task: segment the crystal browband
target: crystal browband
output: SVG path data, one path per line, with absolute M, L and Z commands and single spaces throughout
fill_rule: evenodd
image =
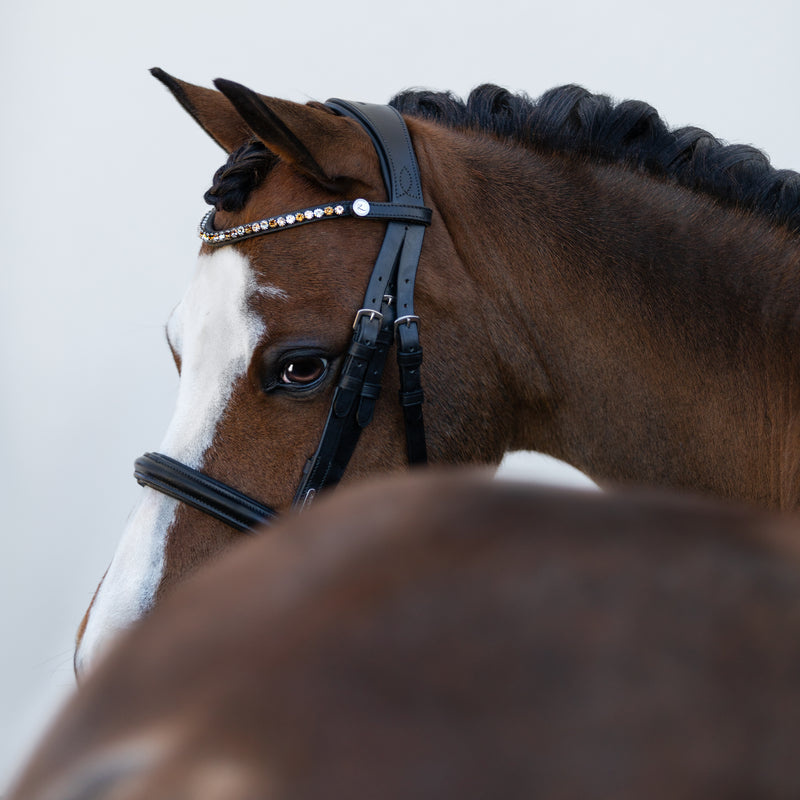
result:
M 204 216 L 199 226 L 198 233 L 201 239 L 206 243 L 213 246 L 220 246 L 251 237 L 330 218 L 354 216 L 361 218 L 430 224 L 431 220 L 431 213 L 430 209 L 393 203 L 377 203 L 360 198 L 352 201 L 342 201 L 335 204 L 324 204 L 222 230 L 213 229 L 214 209 L 209 210 Z

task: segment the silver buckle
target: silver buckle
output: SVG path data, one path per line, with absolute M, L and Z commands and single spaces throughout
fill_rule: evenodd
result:
M 356 314 L 353 324 L 353 330 L 356 329 L 361 318 L 365 317 L 369 317 L 369 322 L 377 319 L 381 324 L 383 320 L 383 314 L 379 311 L 369 308 L 361 308 Z
M 307 509 L 311 504 L 315 498 L 317 493 L 315 489 L 311 488 L 306 493 L 303 499 L 302 503 L 300 507 L 300 511 Z
M 413 322 L 419 324 L 420 320 L 419 316 L 415 315 L 405 315 L 397 318 L 394 323 L 394 328 L 396 333 L 398 327 L 402 324 L 408 326 Z

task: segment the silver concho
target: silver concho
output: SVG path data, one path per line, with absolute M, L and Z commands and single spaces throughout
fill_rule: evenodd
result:
M 362 217 L 364 217 L 368 215 L 370 211 L 370 205 L 368 201 L 362 198 L 358 198 L 352 202 L 352 210 L 355 215 Z

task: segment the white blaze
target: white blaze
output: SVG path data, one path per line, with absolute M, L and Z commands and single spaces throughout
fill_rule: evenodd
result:
M 181 375 L 176 409 L 160 449 L 162 453 L 198 469 L 213 439 L 216 428 L 228 404 L 234 385 L 245 373 L 258 343 L 265 332 L 264 321 L 248 310 L 247 299 L 254 292 L 286 297 L 278 288 L 257 286 L 247 259 L 234 249 L 226 247 L 210 255 L 200 256 L 193 281 L 168 322 L 168 338 L 181 359 Z M 81 674 L 93 663 L 115 633 L 126 628 L 150 609 L 163 574 L 167 531 L 175 516 L 178 502 L 146 487 L 128 522 L 112 561 L 95 598 L 76 658 L 76 667 Z

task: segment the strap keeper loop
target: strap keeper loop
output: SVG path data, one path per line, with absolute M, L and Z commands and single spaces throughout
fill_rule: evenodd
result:
M 418 368 L 422 364 L 423 358 L 422 350 L 419 349 L 411 352 L 399 351 L 397 354 L 397 363 L 403 368 Z
M 400 391 L 400 403 L 405 408 L 420 405 L 424 402 L 424 394 L 422 388 L 414 391 Z

